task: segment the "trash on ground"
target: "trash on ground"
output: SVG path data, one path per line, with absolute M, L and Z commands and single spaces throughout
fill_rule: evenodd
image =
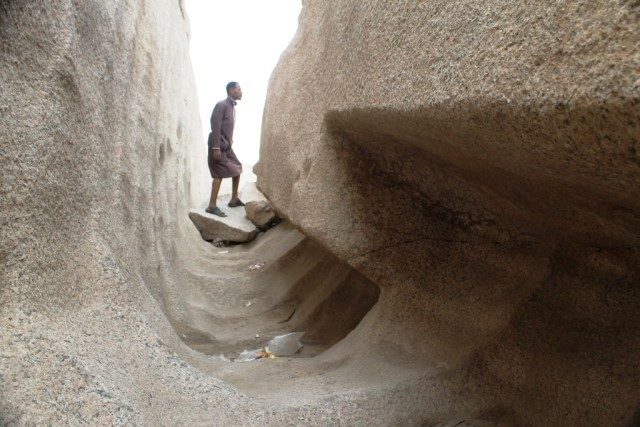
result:
M 243 352 L 239 354 L 238 358 L 235 360 L 238 361 L 242 362 L 251 361 L 257 359 L 256 354 L 256 350 L 244 350 Z
M 230 252 L 227 250 L 226 251 L 222 251 L 218 253 L 220 254 L 225 254 Z
M 225 356 L 222 354 L 218 355 L 211 356 L 212 359 L 217 360 L 224 362 L 230 362 L 230 359 Z
M 259 262 L 255 264 L 254 264 L 249 267 L 249 270 L 253 271 L 258 270 L 264 266 L 265 264 L 265 262 Z
M 303 346 L 299 341 L 305 332 L 293 332 L 288 334 L 277 336 L 270 340 L 267 346 L 268 351 L 276 356 L 291 356 L 298 352 Z
M 273 337 L 265 348 L 253 350 L 245 350 L 239 354 L 235 361 L 242 362 L 247 362 L 265 358 L 274 359 L 281 356 L 291 356 L 298 352 L 303 346 L 299 339 L 304 335 L 305 332 L 295 332 Z M 255 339 L 260 338 L 260 334 L 256 334 Z
M 236 360 L 240 362 L 246 362 L 266 358 L 271 358 L 272 360 L 276 356 L 270 352 L 268 348 L 263 349 L 255 350 L 246 350 L 241 353 Z
M 251 301 L 247 301 L 244 305 L 245 307 L 249 307 L 253 304 L 252 303 Z

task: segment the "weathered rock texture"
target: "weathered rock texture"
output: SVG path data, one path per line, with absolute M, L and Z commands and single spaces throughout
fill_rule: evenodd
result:
M 215 380 L 186 365 L 172 347 L 185 352 L 161 309 L 173 319 L 181 315 L 179 296 L 169 288 L 179 276 L 180 235 L 193 231 L 186 214 L 192 203 L 191 188 L 206 188 L 204 163 L 193 161 L 204 152 L 188 50 L 188 26 L 179 1 L 11 1 L 0 2 L 0 132 L 2 180 L 0 199 L 0 258 L 2 265 L 0 308 L 0 423 L 106 424 L 111 423 L 169 423 L 211 419 L 195 407 L 218 407 L 225 393 L 235 394 Z
M 337 256 L 383 287 L 379 303 L 340 345 L 349 346 L 349 365 L 358 366 L 363 394 L 419 396 L 406 419 L 434 424 L 460 417 L 491 422 L 543 425 L 621 425 L 640 422 L 640 216 L 640 9 L 637 2 L 482 2 L 347 0 L 304 2 L 299 31 L 272 75 L 264 117 L 258 186 L 287 218 Z

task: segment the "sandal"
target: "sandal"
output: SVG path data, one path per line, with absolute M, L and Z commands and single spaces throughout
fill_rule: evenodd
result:
M 229 207 L 234 207 L 245 206 L 245 205 L 242 201 L 238 199 L 237 201 L 233 202 L 230 201 L 228 204 Z
M 211 207 L 207 207 L 205 210 L 205 212 L 222 217 L 226 217 L 227 215 L 218 207 L 216 206 L 212 208 Z

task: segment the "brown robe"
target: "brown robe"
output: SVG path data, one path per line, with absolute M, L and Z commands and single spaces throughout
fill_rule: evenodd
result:
M 212 178 L 226 178 L 238 176 L 242 173 L 242 166 L 235 154 L 232 148 L 233 140 L 233 133 L 235 121 L 235 108 L 236 102 L 228 96 L 226 99 L 219 102 L 215 105 L 210 121 L 211 127 L 211 131 L 208 138 L 208 164 L 210 172 Z M 221 158 L 217 161 L 213 159 L 213 148 L 219 148 L 221 152 Z

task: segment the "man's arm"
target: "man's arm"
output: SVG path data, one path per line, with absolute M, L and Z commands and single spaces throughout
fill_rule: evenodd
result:
M 218 103 L 214 108 L 210 121 L 213 134 L 212 149 L 215 150 L 220 150 L 221 134 L 221 129 L 224 112 L 224 106 L 222 103 Z

